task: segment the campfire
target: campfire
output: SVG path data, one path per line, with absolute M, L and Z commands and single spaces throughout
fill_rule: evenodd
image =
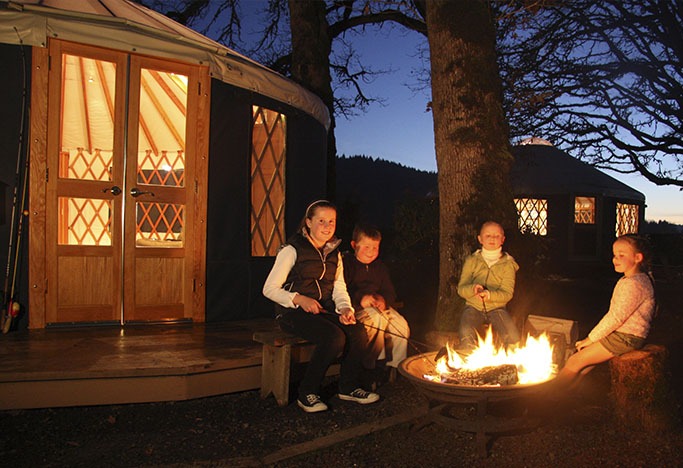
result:
M 480 455 L 484 457 L 488 456 L 488 444 L 492 436 L 536 428 L 540 422 L 539 418 L 530 417 L 527 411 L 529 402 L 533 401 L 543 393 L 566 359 L 568 352 L 567 343 L 575 342 L 578 328 L 576 323 L 560 319 L 530 315 L 527 320 L 527 337 L 522 346 L 507 348 L 495 345 L 490 329 L 483 338 L 479 338 L 477 347 L 470 353 L 461 355 L 449 346 L 441 350 L 411 356 L 400 363 L 399 372 L 413 384 L 429 401 L 429 409 L 420 426 L 434 422 L 457 430 L 475 433 Z
M 428 381 L 460 385 L 483 386 L 498 386 L 541 383 L 550 380 L 557 372 L 557 366 L 553 361 L 553 347 L 547 335 L 543 332 L 539 337 L 527 336 L 524 346 L 507 348 L 495 345 L 490 327 L 484 338 L 479 338 L 477 347 L 466 355 L 462 355 L 448 344 L 442 352 L 437 353 L 436 362 L 432 369 L 427 369 L 422 377 Z

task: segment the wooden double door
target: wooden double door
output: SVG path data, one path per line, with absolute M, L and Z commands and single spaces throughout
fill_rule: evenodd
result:
M 208 123 L 209 82 L 207 68 L 54 40 L 47 51 L 34 50 L 34 64 L 47 60 L 46 77 L 35 71 L 31 108 L 45 108 L 45 115 L 31 115 L 32 132 L 45 138 L 33 140 L 31 153 L 31 212 L 30 252 L 37 257 L 30 261 L 30 328 L 61 324 L 204 321 L 204 257 Z

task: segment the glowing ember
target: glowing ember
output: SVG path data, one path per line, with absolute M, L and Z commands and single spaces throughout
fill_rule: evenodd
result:
M 548 380 L 557 373 L 557 365 L 553 363 L 553 347 L 550 343 L 548 336 L 544 333 L 537 338 L 528 335 L 524 348 L 506 348 L 494 346 L 492 333 L 490 327 L 484 339 L 479 336 L 478 345 L 470 354 L 463 358 L 449 346 L 447 347 L 448 355 L 439 359 L 434 372 L 426 374 L 422 377 L 430 381 L 447 382 L 450 376 L 461 370 L 469 371 L 508 365 L 513 365 L 517 367 L 518 384 L 524 384 L 540 383 Z

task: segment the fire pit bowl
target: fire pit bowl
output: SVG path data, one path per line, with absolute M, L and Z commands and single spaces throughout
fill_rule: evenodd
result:
M 483 385 L 466 385 L 428 380 L 422 376 L 434 372 L 436 351 L 410 357 L 400 362 L 399 373 L 410 381 L 429 401 L 429 411 L 422 421 L 415 424 L 414 428 L 418 429 L 430 423 L 439 423 L 459 431 L 475 433 L 480 456 L 487 457 L 490 443 L 495 435 L 531 430 L 540 425 L 540 420 L 528 416 L 527 405 L 544 390 L 549 381 L 533 384 L 524 384 L 493 386 Z
M 423 376 L 434 371 L 436 352 L 429 352 L 410 357 L 400 362 L 399 372 L 429 398 L 445 402 L 466 403 L 485 398 L 489 401 L 501 401 L 529 396 L 541 392 L 549 381 L 533 384 L 521 384 L 497 386 L 493 385 L 489 386 L 465 385 L 432 381 L 424 378 Z

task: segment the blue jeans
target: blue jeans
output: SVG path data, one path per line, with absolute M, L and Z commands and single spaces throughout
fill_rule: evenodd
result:
M 485 323 L 490 324 L 493 332 L 494 339 L 507 346 L 518 343 L 520 339 L 520 334 L 512 319 L 505 308 L 494 309 L 486 312 L 480 311 L 470 305 L 466 305 L 462 313 L 459 329 L 460 345 L 460 349 L 472 349 L 476 347 L 478 342 L 477 335 Z

